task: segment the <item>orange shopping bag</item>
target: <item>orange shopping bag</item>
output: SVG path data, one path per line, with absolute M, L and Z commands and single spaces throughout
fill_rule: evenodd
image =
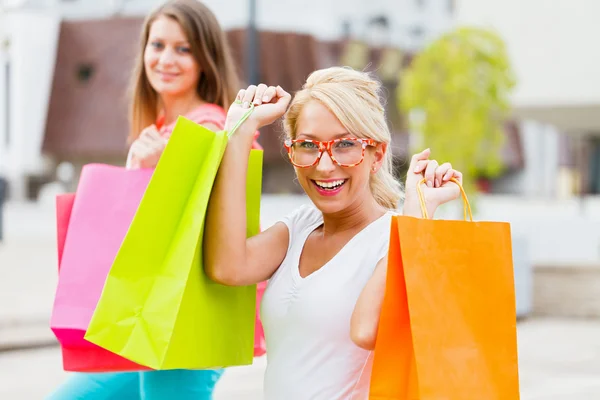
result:
M 469 214 L 471 221 L 453 221 L 429 220 L 419 184 L 419 193 L 424 219 L 401 216 L 392 217 L 386 288 L 375 350 L 369 400 L 519 400 L 519 389 L 516 326 L 516 312 L 510 226 L 507 222 L 473 222 L 468 200 L 461 186 L 465 207 L 465 220 Z

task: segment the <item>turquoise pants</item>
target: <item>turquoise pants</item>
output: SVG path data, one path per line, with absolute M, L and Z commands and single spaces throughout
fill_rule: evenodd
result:
M 212 393 L 217 382 L 223 373 L 223 370 L 166 370 L 162 371 L 127 372 L 119 373 L 74 373 L 65 383 L 45 400 L 109 400 L 113 399 L 124 400 L 165 400 L 169 399 L 186 400 L 212 400 Z

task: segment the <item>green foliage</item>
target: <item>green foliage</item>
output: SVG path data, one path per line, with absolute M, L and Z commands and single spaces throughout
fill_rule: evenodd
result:
M 501 38 L 490 30 L 468 27 L 461 27 L 440 37 L 416 57 L 408 68 L 402 72 L 398 94 L 398 103 L 402 112 L 419 115 L 423 118 L 411 118 L 411 130 L 421 136 L 419 146 L 411 151 L 419 151 L 426 146 L 431 148 L 433 157 L 441 163 L 448 161 L 457 169 L 463 171 L 465 186 L 472 191 L 477 177 L 494 177 L 502 172 L 500 153 L 504 140 L 503 125 L 510 112 L 509 93 L 516 84 L 505 46 Z

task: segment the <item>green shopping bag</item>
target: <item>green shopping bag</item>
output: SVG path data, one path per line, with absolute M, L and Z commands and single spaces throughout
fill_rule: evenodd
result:
M 213 132 L 180 116 L 150 182 L 108 276 L 100 299 L 85 336 L 86 340 L 137 363 L 156 369 L 202 369 L 251 364 L 253 359 L 255 315 L 256 285 L 241 287 L 229 287 L 212 282 L 204 273 L 202 251 L 203 230 L 209 197 L 228 139 L 226 132 Z M 259 233 L 259 217 L 262 174 L 262 150 L 252 150 L 248 167 L 247 202 L 248 236 Z

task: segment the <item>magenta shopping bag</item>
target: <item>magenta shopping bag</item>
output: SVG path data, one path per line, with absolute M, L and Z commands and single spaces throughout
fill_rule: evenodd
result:
M 68 193 L 66 194 L 58 195 L 56 199 L 57 242 L 58 264 L 58 269 L 60 273 L 61 260 L 69 224 L 71 214 L 75 197 L 75 193 Z
M 102 291 L 107 276 L 152 175 L 153 169 L 129 170 L 119 167 L 97 164 L 84 165 L 76 194 L 64 195 L 57 199 L 57 243 L 59 258 L 59 278 L 51 320 L 51 328 L 61 345 L 63 352 L 63 368 L 69 371 L 95 371 L 102 372 L 115 371 L 142 370 L 147 368 L 134 363 L 99 347 L 85 340 L 84 336 Z

